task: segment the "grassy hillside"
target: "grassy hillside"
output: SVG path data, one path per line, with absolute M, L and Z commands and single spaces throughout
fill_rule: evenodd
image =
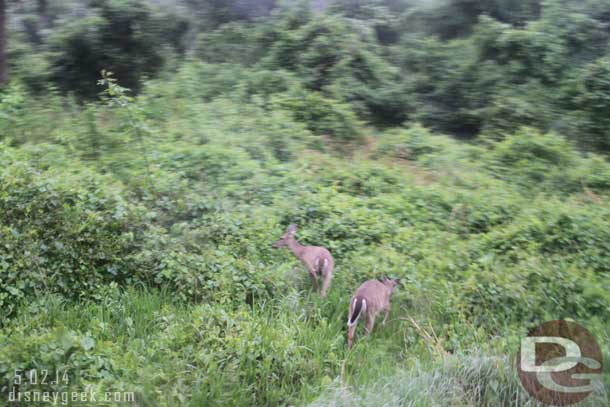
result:
M 197 96 L 188 65 L 171 80 L 149 81 L 141 97 L 131 99 L 111 80 L 105 103 L 76 106 L 63 97 L 27 98 L 14 86 L 1 102 L 15 111 L 13 123 L 4 122 L 0 159 L 1 262 L 0 303 L 5 314 L 0 332 L 0 372 L 4 399 L 16 369 L 44 369 L 69 372 L 70 382 L 47 386 L 54 390 L 92 387 L 97 391 L 135 391 L 137 405 L 477 405 L 535 405 L 521 388 L 512 365 L 521 336 L 541 321 L 563 318 L 575 319 L 596 334 L 610 366 L 609 286 L 610 230 L 610 166 L 602 157 L 581 153 L 560 136 L 524 128 L 498 142 L 472 146 L 435 134 L 416 123 L 385 131 L 368 128 L 360 139 L 338 145 L 332 139 L 316 136 L 280 105 L 268 110 L 256 98 L 246 103 L 238 90 L 207 101 Z M 365 339 L 360 326 L 354 349 L 348 353 L 344 342 L 349 296 L 362 281 L 387 274 L 405 281 L 395 294 L 390 322 Z M 338 264 L 330 293 L 325 300 L 312 292 L 306 271 L 288 252 L 270 247 L 291 221 L 299 225 L 299 241 L 329 247 Z M 608 392 L 602 388 L 585 405 L 598 406 L 608 402 Z
M 13 391 L 94 392 L 97 402 L 58 401 L 55 405 L 220 406 L 386 406 L 539 407 L 521 386 L 514 363 L 522 337 L 543 321 L 570 319 L 589 329 L 601 346 L 605 364 L 603 381 L 581 407 L 610 406 L 610 60 L 610 3 L 606 0 L 366 0 L 301 1 L 215 0 L 0 1 L 0 362 L 0 406 L 50 405 L 45 401 L 11 400 Z M 369 338 L 359 325 L 353 350 L 346 350 L 346 324 L 349 298 L 362 281 L 385 276 L 400 278 L 388 324 L 378 324 Z M 303 244 L 326 246 L 337 264 L 329 295 L 323 299 L 312 290 L 309 276 L 291 252 L 270 247 L 293 222 L 298 225 L 297 239 Z

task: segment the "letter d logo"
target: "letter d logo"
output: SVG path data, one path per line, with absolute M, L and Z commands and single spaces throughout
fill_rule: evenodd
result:
M 578 344 L 569 339 L 558 337 L 530 337 L 522 338 L 521 345 L 521 355 L 520 363 L 521 369 L 525 372 L 562 372 L 575 367 L 578 363 L 577 359 L 581 357 L 581 353 Z M 540 365 L 536 365 L 536 344 L 546 344 L 556 344 L 562 346 L 565 350 L 565 358 L 558 358 L 553 360 L 563 359 L 562 361 L 553 366 L 548 364 Z
M 522 338 L 520 351 L 518 357 L 518 366 L 519 376 L 524 387 L 531 396 L 546 404 L 557 406 L 564 406 L 576 403 L 587 397 L 595 389 L 594 380 L 599 380 L 602 367 L 602 358 L 601 351 L 594 337 L 583 327 L 573 322 L 567 321 L 551 321 L 539 326 L 531 331 L 526 338 Z

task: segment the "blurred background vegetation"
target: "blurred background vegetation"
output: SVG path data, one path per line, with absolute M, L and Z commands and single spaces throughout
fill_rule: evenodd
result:
M 41 386 L 54 391 L 81 389 L 136 391 L 136 405 L 246 406 L 313 405 L 495 406 L 536 405 L 520 387 L 512 363 L 521 337 L 537 324 L 552 319 L 575 319 L 596 334 L 610 369 L 610 44 L 610 3 L 606 0 L 311 0 L 154 0 L 0 0 L 0 329 L 0 396 L 7 402 L 15 370 L 69 371 L 71 383 Z M 384 275 L 402 278 L 405 283 L 396 293 L 391 321 L 348 353 L 345 348 L 345 325 L 349 296 L 362 281 Z M 289 254 L 269 247 L 289 223 L 298 223 L 300 242 L 328 247 L 338 263 L 329 296 L 323 300 L 310 291 L 309 277 Z M 610 373 L 584 406 L 609 405 Z

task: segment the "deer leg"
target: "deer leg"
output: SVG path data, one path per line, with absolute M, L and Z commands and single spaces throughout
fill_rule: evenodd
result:
M 353 326 L 349 326 L 348 328 L 347 341 L 348 345 L 348 349 L 352 349 L 351 348 L 353 344 L 353 340 L 356 328 L 357 325 L 355 323 Z
M 367 312 L 365 330 L 367 335 L 370 335 L 374 326 L 375 318 L 375 316 L 373 315 L 369 315 Z
M 315 273 L 310 270 L 309 273 L 312 281 L 313 287 L 316 292 L 319 290 L 319 285 Z
M 332 277 L 332 273 L 330 272 L 331 271 L 325 270 L 322 275 L 323 280 L 322 283 L 321 296 L 323 299 L 326 295 L 331 282 Z
M 384 310 L 384 318 L 382 322 L 382 325 L 385 325 L 387 320 L 390 313 L 390 309 L 388 306 L 388 308 Z

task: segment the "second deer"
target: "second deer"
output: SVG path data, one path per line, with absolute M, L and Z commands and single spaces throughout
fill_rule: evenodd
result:
M 322 286 L 320 292 L 321 298 L 325 297 L 329 288 L 332 276 L 334 265 L 334 261 L 332 256 L 326 248 L 317 246 L 303 246 L 296 240 L 295 235 L 297 228 L 295 224 L 291 224 L 277 242 L 272 245 L 273 248 L 287 247 L 306 267 L 310 275 L 315 291 L 319 290 L 318 278 L 322 279 Z
M 350 302 L 348 318 L 348 348 L 352 347 L 354 335 L 358 321 L 361 315 L 365 315 L 366 321 L 365 330 L 367 334 L 370 334 L 373 328 L 376 316 L 380 312 L 384 312 L 385 316 L 383 322 L 384 325 L 390 312 L 390 301 L 395 287 L 400 283 L 398 279 L 392 279 L 385 277 L 381 280 L 369 280 L 362 284 L 356 291 Z

